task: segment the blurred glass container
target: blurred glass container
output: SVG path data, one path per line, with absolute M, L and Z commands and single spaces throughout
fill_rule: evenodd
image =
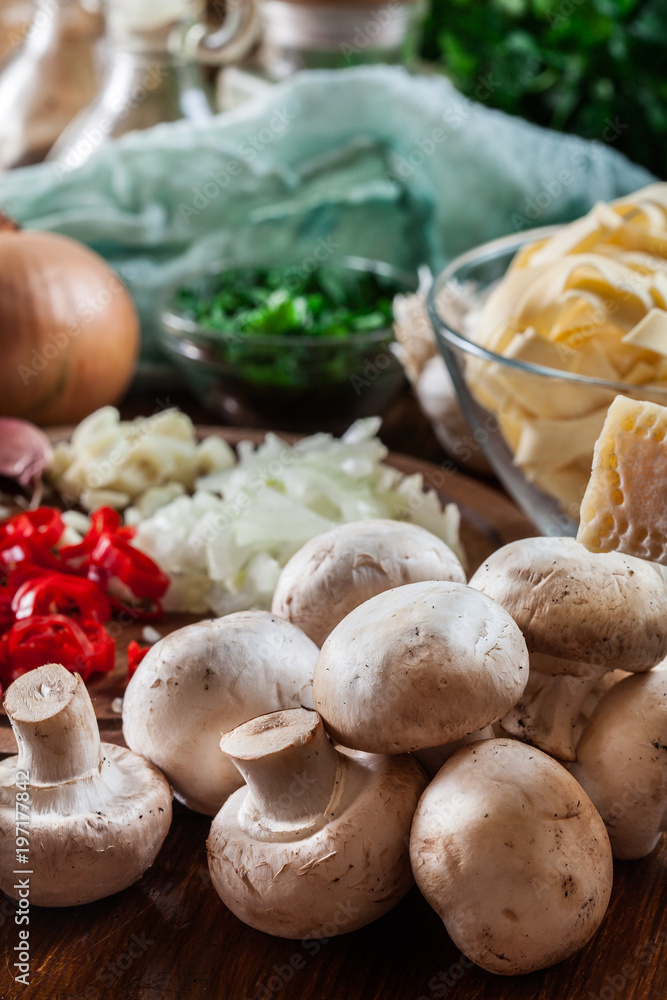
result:
M 107 29 L 108 70 L 99 93 L 92 102 L 67 128 L 48 156 L 64 171 L 75 169 L 83 164 L 102 143 L 133 131 L 184 118 L 199 122 L 208 120 L 215 113 L 214 100 L 202 72 L 202 63 L 219 63 L 240 57 L 254 42 L 257 32 L 256 0 L 238 0 L 229 10 L 221 27 L 213 31 L 204 22 L 205 0 L 103 0 Z
M 394 336 L 392 327 L 355 333 L 346 338 L 297 335 L 232 335 L 200 326 L 176 300 L 179 289 L 186 287 L 205 297 L 217 287 L 221 274 L 260 266 L 257 260 L 218 262 L 165 290 L 159 306 L 162 347 L 181 371 L 198 401 L 230 423 L 243 426 L 266 427 L 305 433 L 321 430 L 342 433 L 355 418 L 382 413 L 405 387 L 403 370 L 390 349 Z M 335 265 L 324 265 L 327 269 L 374 273 L 407 291 L 416 289 L 417 277 L 382 262 L 346 256 Z M 289 262 L 261 261 L 261 266 L 283 266 Z
M 56 0 L 39 4 L 33 11 L 28 28 L 21 37 L 20 24 L 5 35 L 12 47 L 12 53 L 0 72 L 0 170 L 42 162 L 65 128 L 98 91 L 103 74 L 103 60 L 101 44 L 103 33 L 103 20 L 99 15 L 84 9 L 77 0 Z
M 302 69 L 337 69 L 359 64 L 382 63 L 412 65 L 418 53 L 422 25 L 428 8 L 428 0 L 395 0 L 389 3 L 370 0 L 360 3 L 350 0 L 260 0 L 262 35 L 259 50 L 247 64 L 223 70 L 220 83 L 220 105 L 225 108 L 230 108 L 255 95 L 269 85 L 285 78 Z
M 576 535 L 580 501 L 590 474 L 594 441 L 601 430 L 606 409 L 618 393 L 667 405 L 667 385 L 640 385 L 606 380 L 533 364 L 494 353 L 476 343 L 474 337 L 476 320 L 486 299 L 505 274 L 517 251 L 524 245 L 552 236 L 560 227 L 552 226 L 523 232 L 489 242 L 456 258 L 438 276 L 429 291 L 427 305 L 437 342 L 454 384 L 462 411 L 472 432 L 473 441 L 481 448 L 503 486 L 544 535 Z M 589 415 L 597 422 L 591 442 L 581 438 L 578 467 L 566 472 L 555 462 L 550 476 L 551 494 L 532 481 L 529 463 L 518 461 L 521 426 L 513 415 L 511 403 L 485 407 L 482 400 L 503 398 L 496 390 L 508 386 L 525 400 L 550 400 L 555 409 L 551 422 L 554 435 L 571 439 L 569 419 Z M 548 459 L 550 445 L 546 441 L 543 451 Z

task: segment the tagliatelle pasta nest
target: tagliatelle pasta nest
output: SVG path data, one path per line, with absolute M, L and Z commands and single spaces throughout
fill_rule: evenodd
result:
M 593 450 L 609 406 L 619 391 L 636 398 L 664 401 L 667 388 L 667 184 L 657 184 L 610 204 L 597 204 L 587 216 L 567 226 L 548 239 L 525 246 L 517 255 L 505 277 L 489 296 L 471 334 L 476 344 L 517 363 L 516 367 L 477 358 L 468 358 L 465 377 L 476 400 L 496 416 L 505 441 L 528 480 L 560 502 L 564 509 L 576 516 L 590 473 Z M 616 384 L 608 387 L 532 373 L 521 365 L 535 365 Z

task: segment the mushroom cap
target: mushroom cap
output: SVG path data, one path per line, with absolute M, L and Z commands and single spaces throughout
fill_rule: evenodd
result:
M 377 519 L 349 523 L 337 526 L 310 540 L 288 561 L 279 578 L 273 598 L 272 611 L 299 626 L 320 647 L 334 627 L 358 605 L 384 591 L 409 583 L 432 580 L 451 580 L 466 583 L 465 573 L 457 556 L 443 541 L 422 527 L 393 520 Z
M 419 889 L 443 921 L 453 942 L 468 958 L 490 972 L 511 975 L 543 969 L 572 955 L 589 941 L 599 927 L 608 906 L 612 884 L 612 855 L 604 824 L 585 792 L 564 768 L 542 752 L 512 740 L 499 739 L 477 743 L 459 750 L 443 767 L 422 796 L 414 818 L 410 844 L 413 872 Z
M 439 581 L 410 584 L 380 594 L 353 610 L 333 631 L 322 647 L 315 667 L 313 693 L 315 705 L 331 735 L 344 746 L 375 753 L 394 753 L 417 750 L 449 743 L 490 724 L 505 714 L 520 697 L 528 678 L 528 657 L 525 641 L 510 615 L 491 599 L 463 584 Z
M 615 858 L 634 859 L 643 857 L 654 849 L 663 831 L 667 830 L 667 662 L 644 674 L 628 677 L 617 684 L 606 694 L 591 716 L 577 747 L 577 760 L 570 770 L 590 796 L 606 825 Z
M 312 705 L 312 675 L 318 649 L 299 628 L 266 611 L 245 611 L 190 625 L 168 635 L 151 648 L 128 684 L 123 703 L 123 732 L 127 745 L 156 764 L 172 783 L 177 797 L 193 810 L 214 816 L 229 794 L 244 783 L 235 765 L 219 751 L 220 735 L 255 717 L 281 709 Z
M 340 773 L 336 815 L 310 835 L 275 841 L 257 838 L 243 823 L 244 804 L 249 791 L 246 786 L 231 795 L 213 821 L 207 844 L 209 868 L 214 887 L 227 907 L 244 922 L 265 933 L 292 939 L 327 938 L 363 927 L 391 909 L 413 885 L 407 845 L 412 818 L 426 779 L 417 761 L 407 756 L 391 757 L 343 753 L 345 766 Z
M 30 800 L 29 840 L 30 878 L 30 903 L 38 906 L 57 907 L 82 904 L 106 897 L 130 886 L 152 865 L 168 832 L 172 816 L 172 792 L 166 779 L 151 763 L 124 747 L 102 743 L 103 756 L 99 771 L 73 781 L 48 786 L 28 785 Z M 0 831 L 14 833 L 16 818 L 17 768 L 19 757 L 15 756 L 0 762 Z M 10 896 L 15 896 L 16 836 L 0 836 L 0 888 Z
M 565 673 L 559 660 L 574 661 L 589 668 L 616 669 L 637 672 L 648 670 L 667 656 L 667 588 L 659 575 L 650 564 L 634 557 L 617 553 L 594 554 L 572 538 L 541 537 L 516 540 L 495 551 L 479 568 L 469 584 L 493 598 L 511 614 L 523 633 L 531 656 L 531 667 L 545 673 Z M 583 668 L 573 668 L 571 672 L 580 673 Z

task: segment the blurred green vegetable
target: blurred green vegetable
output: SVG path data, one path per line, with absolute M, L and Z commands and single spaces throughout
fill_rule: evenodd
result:
M 658 175 L 667 177 L 667 74 L 664 67 L 667 42 L 667 0 L 434 0 L 424 34 L 423 55 L 439 61 L 458 88 L 469 97 L 543 125 L 609 143 Z
M 204 328 L 238 336 L 301 336 L 331 338 L 347 338 L 355 334 L 390 327 L 392 323 L 392 298 L 401 288 L 370 272 L 346 272 L 344 276 L 331 269 L 321 269 L 297 277 L 293 268 L 264 270 L 237 270 L 221 276 L 218 290 L 202 297 L 190 289 L 182 289 L 176 301 Z

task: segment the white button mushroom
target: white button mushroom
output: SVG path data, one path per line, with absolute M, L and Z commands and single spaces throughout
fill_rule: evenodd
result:
M 427 748 L 415 751 L 414 755 L 420 763 L 431 780 L 446 761 L 459 749 L 473 743 L 495 738 L 496 735 L 492 726 L 487 726 L 460 739 L 440 746 Z
M 642 858 L 654 849 L 663 832 L 667 830 L 667 664 L 663 664 L 648 673 L 629 677 L 617 684 L 601 701 L 590 719 L 577 749 L 577 762 L 569 769 L 590 796 L 606 824 L 614 855 L 622 859 Z
M 127 686 L 123 707 L 123 734 L 129 747 L 156 763 L 172 783 L 177 798 L 193 810 L 214 816 L 229 794 L 241 786 L 244 781 L 234 764 L 219 752 L 220 735 L 257 716 L 284 708 L 312 706 L 312 674 L 318 649 L 299 628 L 266 611 L 245 611 L 187 626 L 163 638 L 151 648 Z
M 408 756 L 388 757 L 350 754 L 333 748 L 317 713 L 301 709 L 270 714 L 247 723 L 223 737 L 220 746 L 242 772 L 248 785 L 232 795 L 214 819 L 207 844 L 210 874 L 219 896 L 234 914 L 249 925 L 270 934 L 290 938 L 328 937 L 362 927 L 394 907 L 413 884 L 408 851 L 410 824 L 426 780 L 418 763 Z
M 152 764 L 125 748 L 100 742 L 96 718 L 87 689 L 78 674 L 72 674 L 60 665 L 49 664 L 19 677 L 7 690 L 4 704 L 18 742 L 19 754 L 0 763 L 0 889 L 14 897 L 18 877 L 14 872 L 22 867 L 17 856 L 18 847 L 24 847 L 30 903 L 42 906 L 66 906 L 89 902 L 115 893 L 134 883 L 152 864 L 166 836 L 171 822 L 171 790 L 166 780 Z M 28 844 L 18 844 L 19 834 Z
M 422 796 L 413 823 L 410 846 L 413 871 L 420 891 L 440 916 L 453 942 L 468 958 L 490 972 L 508 975 L 532 972 L 566 959 L 585 945 L 597 931 L 609 903 L 613 875 L 611 850 L 604 824 L 585 792 L 563 766 L 538 750 L 508 739 L 485 741 L 458 751 L 444 766 Z
M 496 721 L 514 705 L 524 689 L 528 675 L 528 655 L 524 638 L 509 614 L 492 600 L 467 586 L 452 582 L 423 582 L 403 586 L 379 595 L 356 608 L 333 630 L 320 651 L 314 674 L 314 702 L 330 733 L 342 745 L 369 752 L 395 753 L 438 746 L 461 738 Z
M 594 554 L 571 538 L 527 538 L 510 543 L 493 553 L 472 577 L 469 584 L 493 598 L 510 613 L 523 632 L 530 654 L 530 677 L 524 695 L 501 723 L 506 731 L 519 738 L 526 739 L 563 760 L 573 761 L 584 714 L 590 710 L 591 696 L 601 697 L 605 687 L 600 682 L 608 671 L 642 672 L 652 668 L 667 655 L 667 587 L 650 563 L 618 553 Z
M 358 605 L 384 591 L 409 583 L 432 580 L 449 580 L 466 583 L 465 573 L 458 558 L 446 544 L 430 532 L 416 525 L 389 520 L 376 519 L 349 523 L 337 526 L 307 542 L 288 562 L 281 573 L 274 593 L 272 612 L 299 626 L 320 647 L 334 627 Z

